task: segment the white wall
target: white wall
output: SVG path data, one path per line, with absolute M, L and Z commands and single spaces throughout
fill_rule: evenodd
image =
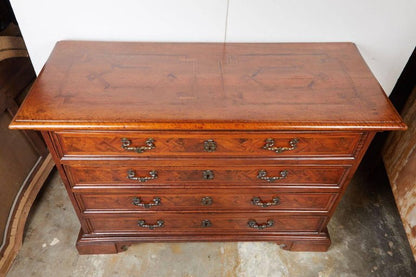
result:
M 10 0 L 16 15 L 36 71 L 40 71 L 56 41 L 66 39 L 102 40 L 155 41 L 264 42 L 313 41 L 351 41 L 356 43 L 366 61 L 388 95 L 389 95 L 416 44 L 416 0 L 245 0 L 211 0 L 65 0 Z

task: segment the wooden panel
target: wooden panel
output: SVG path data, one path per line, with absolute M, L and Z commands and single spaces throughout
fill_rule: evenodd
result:
M 39 135 L 35 131 L 24 130 L 20 132 L 8 130 L 8 126 L 12 118 L 16 113 L 19 107 L 20 100 L 24 97 L 32 82 L 36 77 L 25 48 L 23 39 L 17 36 L 9 37 L 0 35 L 0 174 L 1 178 L 0 195 L 0 276 L 5 276 L 18 252 L 22 243 L 25 223 L 31 206 L 38 192 L 53 166 L 47 150 Z
M 161 129 L 214 129 L 243 130 L 250 129 L 311 130 L 322 129 L 336 130 L 343 129 L 368 130 L 403 129 L 404 125 L 360 55 L 353 43 L 227 43 L 148 43 L 61 41 L 56 46 L 11 127 L 15 128 L 54 129 L 116 129 L 120 130 Z
M 32 170 L 38 166 L 38 157 L 36 152 L 21 132 L 12 131 L 7 129 L 7 127 L 10 122 L 11 118 L 8 113 L 3 112 L 0 117 L 0 136 L 1 140 L 0 147 L 0 163 L 1 185 L 0 201 L 1 205 L 0 214 L 0 250 L 2 250 L 6 243 L 8 228 L 6 228 L 12 215 L 15 202 L 25 184 L 27 176 L 30 175 Z
M 414 256 L 416 261 L 416 86 L 406 103 L 402 113 L 404 120 L 409 127 L 406 132 L 394 133 L 390 134 L 384 149 L 383 158 L 397 206 Z
M 136 216 L 123 214 L 105 216 L 101 214 L 94 215 L 90 214 L 85 214 L 94 233 L 122 233 L 126 234 L 133 233 L 141 234 L 156 233 L 203 233 L 224 232 L 228 233 L 249 232 L 263 233 L 278 232 L 318 232 L 326 216 L 281 215 L 274 213 L 247 213 L 243 214 L 237 213 L 188 213 L 160 212 L 154 213 L 149 212 L 137 214 Z M 259 225 L 265 223 L 269 220 L 273 220 L 273 226 L 260 230 L 251 228 L 247 225 L 249 220 L 255 220 Z M 152 230 L 138 226 L 138 220 L 145 220 L 145 224 L 154 225 L 159 220 L 164 220 L 164 226 L 160 228 L 155 228 Z M 202 227 L 200 223 L 204 220 L 208 220 L 212 223 L 212 227 Z
M 168 155 L 181 156 L 197 155 L 206 158 L 218 156 L 260 156 L 275 157 L 298 156 L 353 156 L 357 144 L 362 134 L 353 132 L 347 133 L 335 132 L 331 133 L 307 132 L 271 132 L 267 133 L 229 132 L 112 132 L 105 133 L 95 132 L 58 132 L 57 138 L 61 146 L 63 155 L 110 155 L 115 156 L 120 155 L 133 157 L 164 156 Z M 154 140 L 155 148 L 141 153 L 126 150 L 122 148 L 122 138 L 126 138 L 131 142 L 131 146 L 139 147 L 146 146 L 146 140 L 150 138 Z M 293 150 L 289 150 L 278 153 L 263 148 L 268 138 L 273 138 L 275 147 L 282 147 L 291 148 L 290 141 L 294 139 L 298 140 Z M 216 150 L 212 152 L 205 152 L 203 142 L 208 140 L 214 140 L 216 144 Z
M 249 210 L 253 211 L 258 210 L 286 210 L 309 211 L 329 211 L 338 193 L 284 192 L 278 191 L 275 189 L 239 189 L 237 194 L 236 190 L 226 189 L 153 189 L 149 190 L 143 189 L 138 189 L 134 190 L 128 189 L 109 190 L 104 188 L 97 188 L 93 190 L 80 189 L 75 191 L 75 195 L 82 210 L 85 211 L 104 210 L 109 211 L 118 211 L 177 210 Z M 160 205 L 156 206 L 146 207 L 134 205 L 133 202 L 137 202 L 136 198 L 140 198 L 140 203 L 150 203 L 154 204 L 154 198 L 160 198 Z M 276 204 L 266 207 L 253 205 L 253 198 L 256 197 L 260 198 L 260 203 L 273 203 L 273 199 L 277 198 Z M 209 197 L 210 200 L 205 199 Z
M 72 185 L 88 185 L 102 184 L 113 185 L 118 184 L 123 185 L 133 185 L 135 184 L 144 186 L 149 185 L 189 184 L 210 186 L 210 184 L 219 184 L 242 185 L 245 183 L 256 185 L 310 185 L 308 186 L 319 185 L 338 186 L 348 170 L 347 166 L 256 166 L 255 164 L 250 166 L 230 167 L 159 167 L 156 161 L 153 166 L 144 168 L 139 166 L 132 165 L 128 166 L 119 165 L 119 163 L 107 163 L 107 165 L 99 165 L 95 166 L 91 165 L 80 166 L 76 165 L 66 165 L 65 168 L 67 173 L 72 181 Z M 135 180 L 128 179 L 128 175 L 129 170 L 133 171 L 135 177 L 151 177 L 151 171 L 156 171 L 157 175 L 156 179 L 149 180 L 142 182 Z M 266 178 L 270 177 L 283 178 L 271 182 L 267 180 L 263 180 L 257 177 L 262 170 L 266 172 Z M 206 169 L 210 170 L 214 176 L 212 180 L 205 180 L 202 175 Z M 247 160 L 247 165 L 254 161 Z
M 45 181 L 54 166 L 54 164 L 50 153 L 42 162 L 37 170 L 34 171 L 32 180 L 27 183 L 19 198 L 19 200 L 16 204 L 13 210 L 13 216 L 10 220 L 9 227 L 8 243 L 2 250 L 2 257 L 0 260 L 0 277 L 7 273 L 8 269 L 12 264 L 22 245 L 26 221 L 30 210 L 35 200 L 38 193 Z

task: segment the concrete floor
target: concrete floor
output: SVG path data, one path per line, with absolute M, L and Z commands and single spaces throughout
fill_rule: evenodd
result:
M 383 167 L 379 166 L 374 171 L 361 166 L 354 178 L 329 225 L 329 229 L 333 243 L 328 252 L 322 253 L 300 253 L 281 250 L 276 244 L 259 242 L 247 243 L 145 243 L 132 246 L 125 252 L 114 255 L 89 255 L 79 256 L 74 245 L 79 229 L 79 224 L 66 192 L 56 171 L 52 174 L 31 211 L 23 246 L 7 277 L 36 276 L 164 276 L 248 276 L 321 276 L 386 276 L 391 277 L 416 276 L 416 266 L 400 220 Z

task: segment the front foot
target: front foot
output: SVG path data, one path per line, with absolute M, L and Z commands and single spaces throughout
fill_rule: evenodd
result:
M 120 252 L 126 251 L 131 244 L 132 243 L 128 243 L 109 241 L 103 241 L 95 238 L 83 237 L 81 230 L 78 238 L 76 243 L 76 247 L 80 255 L 97 254 L 116 254 Z
M 278 242 L 277 243 L 282 249 L 290 251 L 314 252 L 326 252 L 329 248 L 331 244 L 331 241 L 327 230 L 325 229 L 320 235 L 307 238 L 303 237 L 298 239 Z

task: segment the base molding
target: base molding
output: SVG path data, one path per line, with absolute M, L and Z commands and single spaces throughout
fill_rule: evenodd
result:
M 189 235 L 178 235 L 140 236 L 95 236 L 84 234 L 80 231 L 76 244 L 77 249 L 80 255 L 89 254 L 115 254 L 126 250 L 133 244 L 144 242 L 211 242 L 226 241 L 230 242 L 245 241 L 267 241 L 277 243 L 282 249 L 290 251 L 317 252 L 323 252 L 327 251 L 331 244 L 331 242 L 328 231 L 325 229 L 323 232 L 315 234 L 295 235 L 278 235 L 274 234 L 270 235 L 246 234 L 238 235 L 233 234 Z

